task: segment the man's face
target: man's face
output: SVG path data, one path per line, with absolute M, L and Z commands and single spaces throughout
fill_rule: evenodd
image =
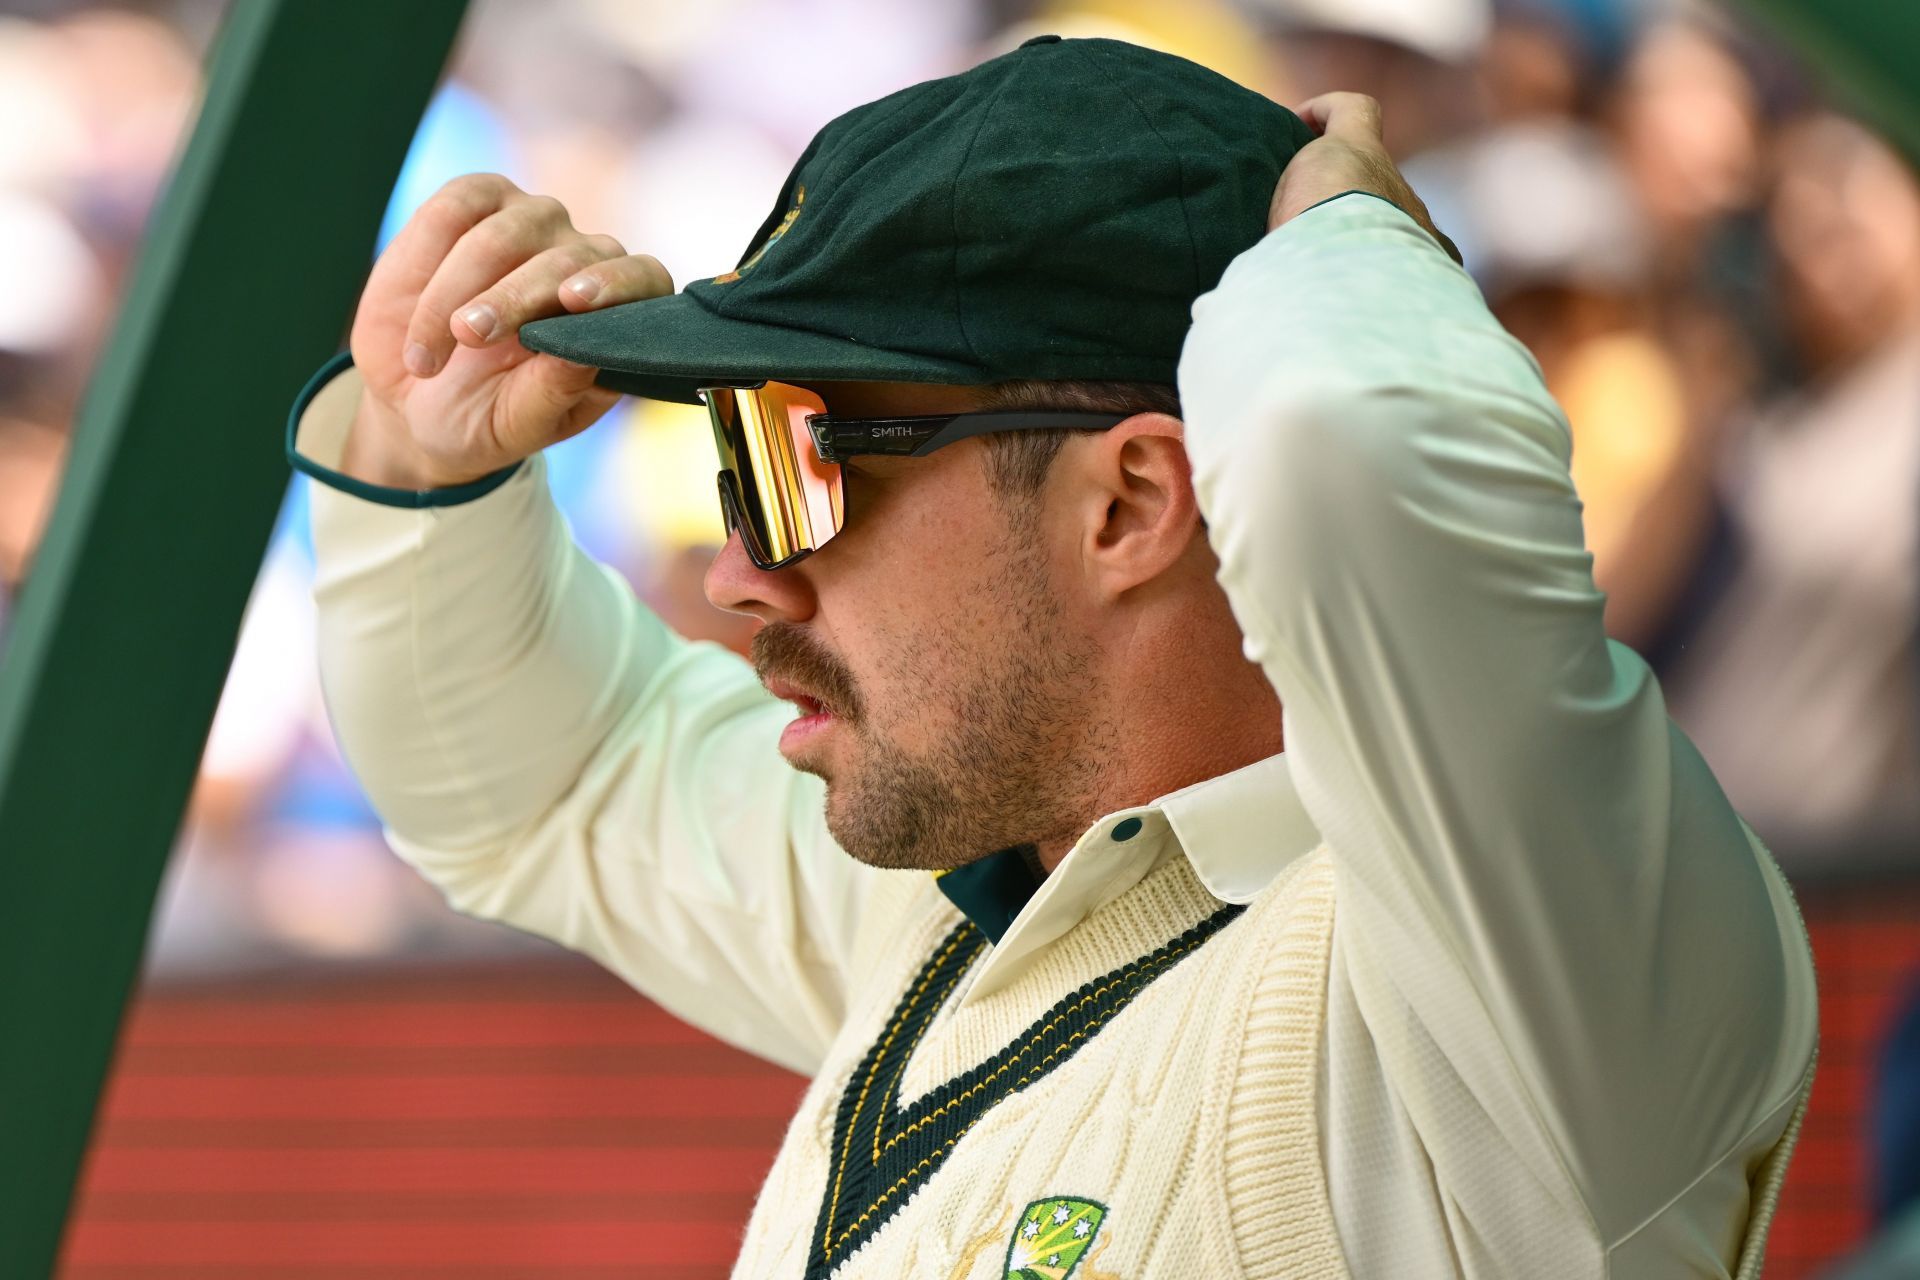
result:
M 761 618 L 751 655 L 762 681 L 816 698 L 832 713 L 826 720 L 788 727 L 780 746 L 789 763 L 826 780 L 828 829 L 850 854 L 873 865 L 932 869 L 958 866 L 1009 845 L 1076 839 L 1114 730 L 1100 713 L 1094 655 L 1072 591 L 1072 537 L 1066 521 L 1046 518 L 1046 491 L 1011 513 L 989 483 L 984 442 L 973 438 L 922 458 L 857 458 L 848 464 L 848 518 L 844 529 L 814 554 L 780 571 L 758 570 L 734 534 L 708 571 L 705 591 L 714 605 Z M 815 384 L 831 411 L 840 416 L 890 416 L 957 411 L 975 407 L 970 389 L 909 384 Z

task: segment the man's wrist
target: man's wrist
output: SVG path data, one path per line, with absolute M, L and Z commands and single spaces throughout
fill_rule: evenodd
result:
M 526 463 L 515 463 L 483 475 L 462 480 L 444 477 L 412 450 L 400 446 L 394 424 L 373 422 L 360 430 L 364 390 L 357 375 L 349 377 L 352 357 L 344 352 L 318 370 L 297 397 L 288 415 L 285 455 L 293 468 L 328 487 L 378 505 L 411 509 L 455 506 L 483 497 L 515 476 Z
M 349 477 L 374 486 L 412 491 L 422 491 L 457 487 L 479 479 L 480 475 L 449 475 L 436 469 L 412 441 L 402 420 L 397 419 L 362 390 L 340 457 L 337 470 Z

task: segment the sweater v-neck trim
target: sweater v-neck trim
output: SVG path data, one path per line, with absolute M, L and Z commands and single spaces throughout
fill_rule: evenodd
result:
M 968 969 L 990 944 L 972 920 L 963 920 L 935 947 L 849 1079 L 837 1109 L 820 1212 L 808 1251 L 807 1280 L 823 1280 L 936 1174 L 967 1131 L 999 1103 L 1051 1072 L 1083 1048 L 1147 987 L 1243 913 L 1245 906 L 1224 905 L 1157 949 L 1089 981 L 1059 1000 L 993 1055 L 903 1106 L 897 1105 L 902 1076 L 916 1046 Z

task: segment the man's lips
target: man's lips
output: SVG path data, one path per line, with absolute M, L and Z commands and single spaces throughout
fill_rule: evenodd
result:
M 836 715 L 835 711 L 815 696 L 784 680 L 770 679 L 763 682 L 768 691 L 778 698 L 794 702 L 805 713 L 811 715 Z
M 800 709 L 801 715 L 785 727 L 780 737 L 780 751 L 791 759 L 816 735 L 829 731 L 841 722 L 834 710 L 812 694 L 786 680 L 770 679 L 763 682 L 765 687 L 777 697 L 793 703 Z

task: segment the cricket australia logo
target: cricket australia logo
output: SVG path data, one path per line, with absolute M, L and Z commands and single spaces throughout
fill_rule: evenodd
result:
M 735 280 L 754 267 L 771 246 L 789 230 L 799 216 L 806 197 L 805 186 L 796 185 L 793 207 L 787 211 L 782 220 L 755 251 L 736 268 L 713 278 L 713 284 L 727 283 Z
M 1063 1280 L 1074 1273 L 1096 1239 L 1107 1209 L 1097 1202 L 1066 1197 L 1055 1197 L 1032 1202 L 1021 1215 L 1009 1244 L 1006 1262 L 1006 1280 Z

